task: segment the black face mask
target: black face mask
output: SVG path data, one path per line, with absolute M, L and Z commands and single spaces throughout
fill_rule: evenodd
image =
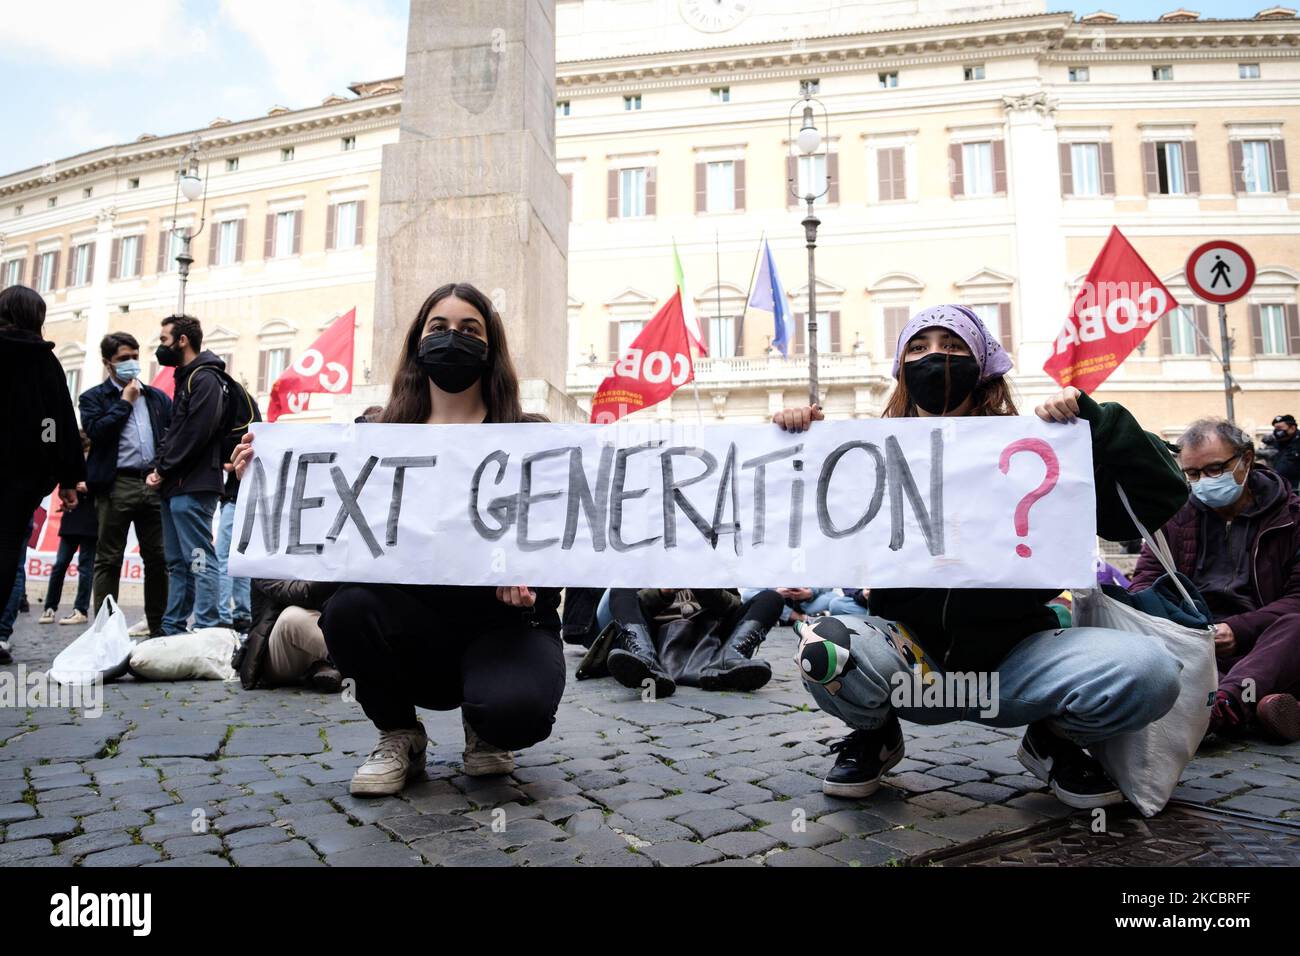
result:
M 1283 428 L 1275 428 L 1273 431 L 1274 438 L 1280 441 L 1288 439 L 1290 435 L 1287 429 Z
M 942 415 L 960 406 L 974 391 L 978 382 L 979 366 L 974 357 L 933 354 L 903 365 L 904 381 L 910 397 L 917 406 L 933 415 Z
M 417 360 L 432 382 L 441 390 L 450 393 L 458 393 L 467 389 L 480 379 L 487 366 L 487 344 L 478 338 L 453 330 L 448 329 L 432 333 L 421 340 L 417 350 Z
M 179 367 L 182 363 L 183 359 L 183 354 L 180 348 L 174 345 L 168 346 L 159 344 L 155 352 L 155 356 L 158 363 L 161 366 Z

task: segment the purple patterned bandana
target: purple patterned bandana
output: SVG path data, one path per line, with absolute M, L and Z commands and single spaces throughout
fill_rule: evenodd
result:
M 979 384 L 1003 376 L 1012 366 L 1011 359 L 975 313 L 964 306 L 948 304 L 928 308 L 914 315 L 902 330 L 897 343 L 892 372 L 893 378 L 898 379 L 904 347 L 918 333 L 929 328 L 942 328 L 957 334 L 968 346 L 980 369 Z

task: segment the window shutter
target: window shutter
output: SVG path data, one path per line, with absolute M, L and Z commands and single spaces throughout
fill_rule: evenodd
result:
M 264 259 L 270 260 L 275 256 L 276 213 L 268 212 L 266 216 L 266 222 L 264 244 Z
M 143 261 L 144 241 L 145 237 L 143 233 L 137 237 L 137 241 L 135 247 L 135 256 L 133 266 L 133 277 L 140 277 L 143 273 Z
M 333 250 L 336 246 L 336 234 L 337 204 L 329 204 L 327 215 L 327 226 L 325 246 L 327 250 Z
M 222 224 L 219 222 L 215 222 L 209 234 L 209 254 L 208 263 L 209 267 L 215 266 L 217 262 L 218 252 L 220 241 L 220 235 Z M 116 251 L 114 255 L 116 259 Z
M 1242 142 L 1233 139 L 1230 143 L 1230 166 L 1234 193 L 1241 194 L 1245 193 L 1244 170 L 1244 152 Z
M 567 221 L 572 222 L 573 218 L 573 178 L 572 174 L 563 174 L 562 177 L 566 187 L 567 207 L 568 212 L 567 217 Z
M 94 270 L 96 247 L 96 243 L 93 241 L 88 245 L 86 274 L 87 278 L 87 285 L 93 284 L 94 280 Z
M 1185 141 L 1183 145 L 1184 169 L 1186 174 L 1188 191 L 1191 194 L 1200 194 L 1199 167 L 1196 141 Z
M 1273 192 L 1289 193 L 1289 177 L 1286 163 L 1285 146 L 1284 141 L 1280 138 L 1269 141 L 1273 172 Z
M 909 317 L 909 310 L 905 307 L 887 307 L 883 310 L 884 324 L 884 350 L 887 357 L 891 357 L 897 350 L 898 339 Z
M 838 204 L 839 198 L 838 153 L 830 151 L 826 158 L 826 164 L 828 185 L 827 202 L 831 204 Z
M 1258 356 L 1264 354 L 1264 344 L 1260 305 L 1250 305 L 1248 310 L 1253 344 L 1253 355 Z
M 25 274 L 25 269 L 26 259 L 20 259 L 18 265 L 17 280 L 16 284 L 24 284 Z
M 67 262 L 65 286 L 69 288 L 73 287 L 74 279 L 74 267 L 76 259 L 75 251 L 77 247 L 70 247 L 69 252 L 69 258 Z
M 1003 302 L 998 304 L 999 313 L 1000 343 L 1005 351 L 1010 355 L 1014 354 L 1014 339 L 1011 320 L 1011 308 L 1009 302 Z
M 607 174 L 607 219 L 613 219 L 619 218 L 619 169 L 610 169 Z
M 615 321 L 610 321 L 608 329 L 608 342 L 609 360 L 613 362 L 618 360 L 619 330 L 619 323 Z
M 891 202 L 895 197 L 893 193 L 893 149 L 878 149 L 876 153 L 878 197 L 879 202 Z
M 38 287 L 40 278 L 40 255 L 38 253 L 34 255 L 32 262 L 32 271 L 30 285 L 34 290 Z
M 745 207 L 745 160 L 741 159 L 734 162 L 734 207 L 736 211 L 744 211 Z
M 1157 144 L 1153 142 L 1144 142 L 1142 146 L 1143 168 L 1144 172 L 1145 190 L 1148 196 L 1159 194 L 1159 181 L 1157 151 Z
M 656 216 L 656 193 L 657 167 L 647 167 L 645 171 L 645 214 L 648 216 Z
M 1195 342 L 1195 354 L 1202 355 L 1206 353 L 1206 344 L 1209 340 L 1209 331 L 1208 308 L 1204 305 L 1196 305 L 1194 309 L 1196 326 L 1199 333 Z
M 1062 196 L 1069 196 L 1073 194 L 1072 160 L 1071 155 L 1071 144 L 1062 142 L 1058 147 L 1060 171 L 1060 183 Z
M 159 234 L 159 241 L 156 272 L 161 275 L 166 272 L 166 258 L 168 243 L 168 230 L 162 230 Z
M 1288 354 L 1293 355 L 1300 354 L 1300 315 L 1296 304 L 1287 304 L 1284 306 L 1288 343 Z
M 841 352 L 841 332 L 840 311 L 830 311 L 829 316 L 831 329 L 830 333 L 831 337 L 831 353 L 837 353 Z
M 786 197 L 787 208 L 793 208 L 797 206 L 799 201 L 795 194 L 798 188 L 797 160 L 792 156 L 787 156 L 786 161 L 786 174 L 787 182 Z
M 697 310 L 696 317 L 700 332 L 700 338 L 706 352 L 712 354 L 712 349 L 710 337 L 710 316 L 701 316 Z
M 695 212 L 698 214 L 707 211 L 707 163 L 697 162 L 695 166 Z
M 302 236 L 302 226 L 303 210 L 299 209 L 294 212 L 294 229 L 292 247 L 292 252 L 295 256 L 301 254 Z
M 1162 318 L 1159 324 L 1160 332 L 1160 354 L 1164 356 L 1172 355 L 1172 325 L 1175 320 L 1176 310 L 1170 309 Z
M 268 351 L 264 349 L 259 352 L 259 363 L 257 379 L 257 393 L 265 393 L 267 389 L 267 383 Z
M 964 196 L 962 147 L 960 143 L 950 143 L 949 150 L 949 166 L 950 196 L 955 197 Z
M 801 312 L 795 314 L 796 324 L 795 348 L 794 351 L 797 354 L 806 354 L 805 342 L 806 334 L 807 314 Z
M 234 260 L 237 263 L 243 262 L 244 256 L 245 222 L 244 218 L 237 221 L 236 232 L 236 246 Z
M 995 194 L 1003 195 L 1007 193 L 1007 178 L 1005 148 L 1005 142 L 1001 140 L 993 140 L 991 148 L 993 167 L 994 189 Z
M 907 148 L 895 148 L 894 153 L 894 199 L 906 201 L 909 197 L 907 179 Z
M 1101 186 L 1103 195 L 1115 196 L 1115 178 L 1113 152 L 1112 144 L 1108 142 L 1099 143 L 1099 162 L 1101 174 Z
M 365 200 L 358 200 L 356 203 L 355 226 L 354 243 L 359 247 L 363 245 L 364 240 L 365 218 L 365 208 L 366 204 Z

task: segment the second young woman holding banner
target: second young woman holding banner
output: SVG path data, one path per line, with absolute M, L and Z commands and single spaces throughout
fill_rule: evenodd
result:
M 461 709 L 466 742 L 463 767 L 470 776 L 512 772 L 512 750 L 534 745 L 549 736 L 564 687 L 565 671 L 558 619 L 559 588 L 345 584 L 325 603 L 320 623 L 331 657 L 344 677 L 355 679 L 357 699 L 381 733 L 378 745 L 351 779 L 351 792 L 359 797 L 395 794 L 424 769 L 427 736 L 414 708 Z M 541 421 L 521 410 L 517 375 L 511 362 L 502 321 L 486 296 L 467 282 L 442 285 L 425 300 L 407 332 L 388 401 L 379 422 L 415 424 L 469 424 Z M 252 455 L 251 435 L 234 455 L 239 475 Z M 428 555 L 430 561 L 456 561 L 453 541 L 444 553 Z
M 1007 589 L 872 588 L 868 626 L 854 631 L 836 618 L 823 618 L 805 629 L 799 660 L 805 683 L 821 708 L 845 721 L 854 731 L 831 747 L 838 758 L 822 784 L 825 794 L 860 798 L 877 790 L 881 777 L 903 758 L 904 740 L 898 716 L 927 725 L 971 718 L 1002 727 L 1027 726 L 1018 757 L 1070 807 L 1096 807 L 1123 799 L 1116 787 L 1085 747 L 1156 721 L 1172 707 L 1179 693 L 1179 662 L 1154 643 L 1106 628 L 1067 628 L 1049 604 L 1055 591 Z M 884 409 L 884 417 L 1018 415 L 1006 377 L 1012 361 L 972 310 L 948 304 L 919 312 L 903 329 L 898 340 L 893 372 L 897 384 Z M 1081 418 L 1091 423 L 1099 535 L 1114 540 L 1138 537 L 1114 487 L 1122 483 L 1140 521 L 1158 528 L 1186 501 L 1187 487 L 1161 440 L 1144 432 L 1126 409 L 1114 403 L 1099 405 L 1076 388 L 1067 388 L 1034 409 L 1043 421 L 1065 423 Z M 892 707 L 892 691 L 919 665 L 925 673 L 974 675 L 997 693 L 996 714 L 981 718 L 978 707 Z M 824 417 L 818 407 L 799 407 L 778 412 L 772 420 L 785 430 L 803 431 Z M 850 652 L 846 655 L 826 646 L 828 641 Z

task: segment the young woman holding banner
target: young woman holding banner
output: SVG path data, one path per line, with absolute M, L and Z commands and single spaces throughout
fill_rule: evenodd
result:
M 831 747 L 838 758 L 822 784 L 826 795 L 858 798 L 875 792 L 884 773 L 903 759 L 904 740 L 898 716 L 927 725 L 971 718 L 1001 727 L 1028 726 L 1018 754 L 1022 764 L 1051 787 L 1059 799 L 1072 807 L 1097 807 L 1120 801 L 1123 796 L 1085 747 L 1141 727 L 1163 716 L 1177 700 L 1179 665 L 1166 651 L 1123 632 L 1099 628 L 1070 628 L 1047 602 L 1056 595 L 1050 591 L 1004 589 L 872 588 L 867 626 L 829 617 L 803 626 L 798 660 L 805 683 L 821 708 L 847 722 L 854 731 Z M 1018 415 L 1006 375 L 1012 362 L 975 313 L 962 306 L 945 305 L 922 310 L 902 329 L 892 372 L 898 382 L 885 407 L 884 417 Z M 1187 487 L 1161 440 L 1144 432 L 1127 411 L 1117 404 L 1099 405 L 1077 389 L 1068 387 L 1034 409 L 1041 420 L 1065 424 L 1081 418 L 1091 423 L 1099 534 L 1111 540 L 1138 537 L 1114 490 L 1121 482 L 1139 519 L 1148 527 L 1160 527 L 1186 501 Z M 993 714 L 979 715 L 980 706 L 893 706 L 891 693 L 905 682 L 911 687 L 914 665 L 941 675 L 971 674 L 997 695 Z M 824 418 L 819 407 L 795 407 L 775 414 L 772 421 L 786 431 L 801 431 Z
M 470 776 L 512 772 L 512 750 L 534 745 L 549 736 L 566 679 L 559 629 L 559 589 L 516 587 L 465 587 L 368 584 L 342 586 L 326 603 L 319 621 L 331 656 L 343 676 L 355 680 L 357 698 L 380 732 L 380 742 L 351 779 L 351 793 L 360 796 L 393 795 L 424 770 L 427 736 L 414 708 L 461 709 L 466 740 L 463 765 Z M 517 376 L 509 355 L 503 323 L 487 297 L 467 282 L 440 286 L 424 301 L 407 333 L 388 402 L 379 421 L 384 423 L 470 424 L 543 420 L 522 412 Z M 251 433 L 232 456 L 240 476 L 252 455 Z M 430 560 L 448 559 L 448 555 L 430 555 Z

